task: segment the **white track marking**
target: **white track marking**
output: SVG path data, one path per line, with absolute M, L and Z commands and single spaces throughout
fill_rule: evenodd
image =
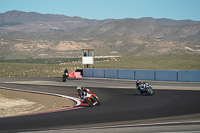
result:
M 191 121 L 175 122 L 170 122 L 160 123 L 156 123 L 140 124 L 135 124 L 121 125 L 105 126 L 94 127 L 80 128 L 64 129 L 56 130 L 52 130 L 38 131 L 34 131 L 34 133 L 41 133 L 45 132 L 43 133 L 57 132 L 61 131 L 61 132 L 65 131 L 63 132 L 67 131 L 65 132 L 70 131 L 84 131 L 96 129 L 99 130 L 97 129 L 102 129 L 117 128 L 126 128 L 135 127 L 156 126 L 174 125 L 179 124 L 191 124 L 200 123 L 200 120 L 196 120 L 198 121 Z M 186 133 L 182 131 L 175 132 L 171 131 L 173 132 L 158 132 L 161 133 Z M 186 131 L 189 132 L 200 132 L 200 131 Z
M 78 98 L 73 97 L 59 94 L 51 93 L 37 91 L 25 90 L 21 89 L 11 88 L 0 86 L 0 88 L 8 90 L 12 90 L 26 92 L 32 93 L 43 94 L 56 96 L 65 98 L 70 99 L 76 102 L 76 105 L 74 106 L 69 107 L 69 108 L 79 106 L 81 103 Z

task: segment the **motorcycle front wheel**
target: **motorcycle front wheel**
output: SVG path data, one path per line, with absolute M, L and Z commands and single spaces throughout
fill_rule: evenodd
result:
M 152 89 L 153 88 L 147 88 L 146 90 L 146 94 L 149 95 L 153 95 L 154 93 Z
M 97 105 L 100 105 L 100 101 L 95 97 L 92 98 L 96 101 L 94 102 L 97 102 Z
M 89 102 L 89 99 L 85 99 L 85 101 L 91 108 L 93 105 L 93 104 L 91 100 Z

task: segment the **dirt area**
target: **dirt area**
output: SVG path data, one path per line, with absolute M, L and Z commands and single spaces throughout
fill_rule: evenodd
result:
M 9 90 L 0 89 L 0 117 L 5 117 L 9 116 L 25 114 L 32 113 L 43 112 L 62 109 L 75 105 L 75 102 L 69 99 L 64 98 L 50 95 L 39 94 L 33 93 L 24 92 Z

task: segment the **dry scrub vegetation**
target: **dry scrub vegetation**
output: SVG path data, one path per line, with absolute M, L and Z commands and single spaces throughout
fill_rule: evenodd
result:
M 104 68 L 125 69 L 144 69 L 165 70 L 200 70 L 200 54 L 190 55 L 191 54 L 186 54 L 184 55 L 172 55 L 150 56 L 126 56 L 120 57 L 114 60 L 109 58 L 96 61 L 95 60 L 95 64 L 90 67 L 100 68 Z M 64 62 L 66 61 L 59 62 L 59 59 L 55 62 L 51 60 L 51 63 L 46 63 L 44 58 L 44 60 L 43 60 L 39 63 L 32 59 L 32 63 L 20 63 L 13 63 L 9 61 L 5 62 L 0 62 L 0 77 L 61 77 L 63 72 L 66 67 L 70 70 L 68 71 L 74 71 L 77 69 L 81 69 L 82 65 L 81 61 L 76 61 Z M 45 59 L 48 60 L 50 59 Z

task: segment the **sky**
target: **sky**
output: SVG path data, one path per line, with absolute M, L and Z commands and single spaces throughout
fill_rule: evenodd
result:
M 36 12 L 44 14 L 59 14 L 69 16 L 77 16 L 90 19 L 99 19 L 97 20 L 109 19 L 138 18 L 146 17 L 161 18 L 168 18 L 178 20 L 182 20 L 189 19 L 193 20 L 200 21 L 200 0 L 0 0 L 0 13 L 3 13 L 7 11 L 16 10 L 28 12 Z

